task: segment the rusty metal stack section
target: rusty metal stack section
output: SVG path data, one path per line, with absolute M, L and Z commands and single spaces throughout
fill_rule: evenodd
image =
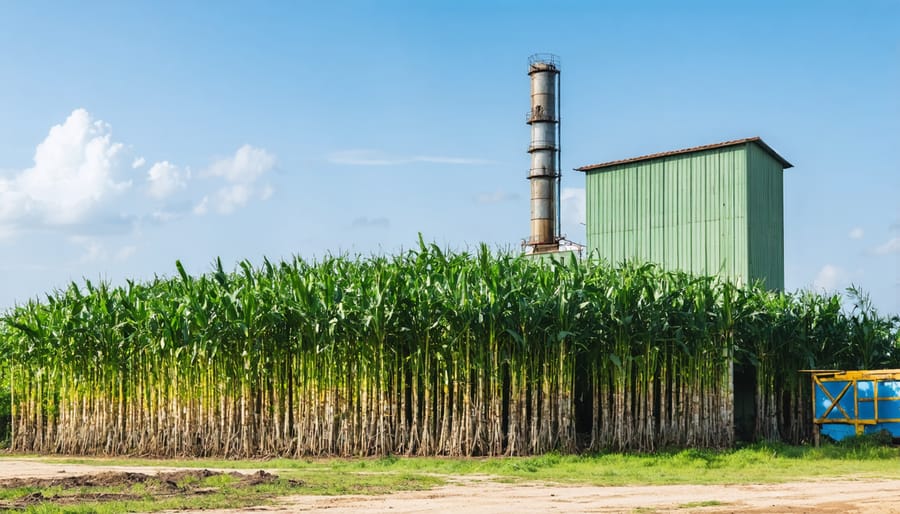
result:
M 531 128 L 531 142 L 528 149 L 531 159 L 531 166 L 528 176 L 531 192 L 531 229 L 530 236 L 526 243 L 533 253 L 554 252 L 559 250 L 559 186 L 560 174 L 559 157 L 560 153 L 559 142 L 560 129 L 559 108 L 559 58 L 551 54 L 535 54 L 530 57 L 528 71 L 531 81 L 531 107 L 525 119 Z

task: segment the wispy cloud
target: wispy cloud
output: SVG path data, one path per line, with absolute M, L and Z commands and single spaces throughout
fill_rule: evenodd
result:
M 126 245 L 121 247 L 114 251 L 110 251 L 105 243 L 95 237 L 81 236 L 70 236 L 67 241 L 76 246 L 81 247 L 82 251 L 79 261 L 81 264 L 97 262 L 110 262 L 108 261 L 122 262 L 127 260 L 135 254 L 137 250 L 137 246 L 133 245 Z
M 183 212 L 176 210 L 159 210 L 149 213 L 148 219 L 154 223 L 160 224 L 178 220 L 183 217 Z
M 372 218 L 364 217 L 360 217 L 353 220 L 350 227 L 357 229 L 382 229 L 389 228 L 390 222 L 388 218 L 382 217 Z
M 561 209 L 562 221 L 564 225 L 584 224 L 586 219 L 586 192 L 584 188 L 563 188 L 560 195 L 561 201 Z
M 419 163 L 465 165 L 483 165 L 489 164 L 493 162 L 485 159 L 460 157 L 419 155 L 413 156 L 392 156 L 378 151 L 357 149 L 337 152 L 331 154 L 326 158 L 330 163 L 357 166 L 398 166 Z
M 864 236 L 864 231 L 862 227 L 855 227 L 849 232 L 848 236 L 850 239 L 857 240 L 861 240 Z
M 128 259 L 136 253 L 137 249 L 136 245 L 127 245 L 120 248 L 115 254 L 115 260 L 120 261 L 124 261 Z
M 87 263 L 99 261 L 104 261 L 108 259 L 108 253 L 101 242 L 93 238 L 78 236 L 68 238 L 71 243 L 82 247 L 83 252 L 79 260 L 80 263 Z
M 202 216 L 206 214 L 209 209 L 209 196 L 204 196 L 192 209 L 192 211 L 195 215 Z
M 493 192 L 485 192 L 477 194 L 475 198 L 476 203 L 483 205 L 497 204 L 511 201 L 515 201 L 520 198 L 518 194 L 498 190 Z
M 886 242 L 874 248 L 873 251 L 876 255 L 887 255 L 891 254 L 900 253 L 900 236 L 892 238 Z

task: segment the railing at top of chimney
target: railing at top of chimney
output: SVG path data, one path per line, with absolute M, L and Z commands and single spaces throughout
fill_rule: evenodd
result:
M 529 71 L 533 70 L 538 64 L 547 64 L 558 69 L 560 65 L 560 60 L 557 55 L 549 53 L 536 53 L 528 57 Z

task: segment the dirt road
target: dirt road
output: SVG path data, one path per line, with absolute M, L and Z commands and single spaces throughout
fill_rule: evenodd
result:
M 276 513 L 307 512 L 325 512 L 329 514 L 340 514 L 362 512 L 402 514 L 452 512 L 462 512 L 475 514 L 537 512 L 581 513 L 653 512 L 704 513 L 738 512 L 761 513 L 777 512 L 798 513 L 900 513 L 900 480 L 848 479 L 757 485 L 622 486 L 608 487 L 586 486 L 568 486 L 522 483 L 499 483 L 487 477 L 455 476 L 448 485 L 425 491 L 403 492 L 380 496 L 294 496 L 282 498 L 277 506 L 253 508 L 254 512 Z M 0 464 L 0 478 L 29 477 L 55 477 L 113 471 L 127 471 L 148 473 L 173 471 L 178 468 L 79 465 L 22 459 L 1 459 Z M 236 511 L 203 511 L 204 514 L 222 514 Z
M 378 497 L 295 497 L 285 499 L 286 505 L 272 512 L 325 512 L 339 514 L 358 512 L 401 513 L 406 514 L 436 512 L 498 513 L 547 512 L 574 513 L 663 512 L 701 512 L 705 513 L 736 512 L 766 513 L 770 512 L 861 513 L 900 513 L 900 480 L 886 481 L 837 481 L 740 486 L 643 486 L 609 487 L 577 486 L 570 487 L 529 484 L 505 484 L 493 482 L 463 482 L 423 492 L 404 492 Z

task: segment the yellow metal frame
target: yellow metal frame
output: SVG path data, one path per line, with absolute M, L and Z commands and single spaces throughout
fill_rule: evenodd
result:
M 878 411 L 878 401 L 900 400 L 900 396 L 878 398 L 879 382 L 892 381 L 900 381 L 900 368 L 890 370 L 859 370 L 849 371 L 827 370 L 801 370 L 811 374 L 812 388 L 813 422 L 816 426 L 816 436 L 823 423 L 849 424 L 854 426 L 856 435 L 863 434 L 866 425 L 889 422 L 900 422 L 900 418 L 879 418 Z M 832 402 L 820 418 L 815 418 L 815 405 L 817 388 Z M 859 407 L 860 402 L 874 402 L 874 414 L 873 419 L 862 420 L 858 419 Z M 854 395 L 853 403 L 855 416 L 851 416 L 838 404 L 851 387 Z M 857 392 L 857 385 L 858 381 L 873 382 L 873 397 L 860 399 Z M 824 385 L 827 382 L 840 382 L 848 382 L 839 393 L 833 396 Z M 841 418 L 825 419 L 836 409 L 842 414 Z

